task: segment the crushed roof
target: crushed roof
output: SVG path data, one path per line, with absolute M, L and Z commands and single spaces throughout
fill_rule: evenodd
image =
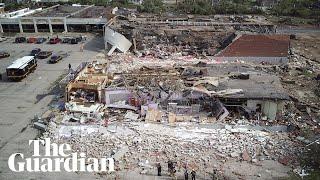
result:
M 216 55 L 218 57 L 287 57 L 290 43 L 290 39 L 288 35 L 243 35 L 237 39 L 227 47 L 223 51 Z
M 221 86 L 226 88 L 235 89 L 241 89 L 243 90 L 243 94 L 233 94 L 225 96 L 223 97 L 230 98 L 235 98 L 256 99 L 275 99 L 290 100 L 289 96 L 285 91 L 282 86 L 280 80 L 277 76 L 263 73 L 251 73 L 249 74 L 250 78 L 248 80 L 234 79 L 229 79 L 228 81 L 224 82 L 221 83 Z

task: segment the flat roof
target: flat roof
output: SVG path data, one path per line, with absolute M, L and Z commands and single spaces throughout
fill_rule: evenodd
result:
M 239 94 L 235 94 L 225 95 L 224 98 L 232 98 L 259 99 L 273 99 L 290 100 L 289 96 L 285 91 L 282 86 L 279 78 L 275 75 L 271 75 L 264 73 L 249 73 L 249 79 L 229 79 L 225 82 L 221 82 L 219 85 L 220 90 L 229 89 L 242 89 L 243 93 Z
M 113 8 L 110 6 L 105 6 L 107 7 L 101 6 L 92 6 L 70 17 L 73 18 L 105 18 L 109 19 L 113 16 L 112 15 L 111 13 Z
M 25 56 L 21 58 L 14 61 L 11 65 L 6 68 L 9 69 L 16 69 L 23 68 L 28 65 L 28 62 L 32 60 L 33 58 L 34 60 L 34 56 Z
M 62 5 L 58 5 L 56 6 L 50 7 L 46 9 L 43 9 L 41 12 L 30 15 L 30 16 L 35 17 L 64 17 L 72 15 L 74 13 L 83 9 L 88 6 L 78 6 Z
M 221 94 L 215 95 L 220 98 L 231 99 L 266 99 L 291 100 L 288 94 L 285 90 L 282 85 L 279 77 L 275 75 L 266 73 L 262 71 L 258 68 L 247 64 L 231 63 L 227 63 L 225 64 L 209 64 L 204 67 L 195 67 L 188 66 L 197 70 L 206 70 L 205 77 L 215 78 L 217 79 L 210 79 L 211 83 L 204 82 L 200 85 L 209 91 L 215 91 L 217 92 L 226 90 L 227 92 L 241 89 L 243 92 L 226 94 L 219 95 Z M 193 83 L 193 81 L 197 81 L 197 79 L 188 77 L 188 84 Z M 214 85 L 215 82 L 219 85 Z
M 223 50 L 215 56 L 218 57 L 287 57 L 290 44 L 290 39 L 288 35 L 242 35 L 241 37 L 237 39 Z

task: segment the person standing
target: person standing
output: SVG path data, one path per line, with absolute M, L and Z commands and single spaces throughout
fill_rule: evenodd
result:
M 104 121 L 104 126 L 107 127 L 108 127 L 109 122 L 107 118 L 105 118 Z
M 191 180 L 195 180 L 196 173 L 194 169 L 191 171 Z
M 188 172 L 186 168 L 184 174 L 185 180 L 188 180 Z
M 168 170 L 169 174 L 171 174 L 172 168 L 172 163 L 170 159 L 168 162 Z
M 219 179 L 217 177 L 217 170 L 215 169 L 213 169 L 213 178 L 211 179 L 215 180 Z
M 161 164 L 159 163 L 157 163 L 157 166 L 158 176 L 161 176 Z
M 84 43 L 81 43 L 80 46 L 80 52 L 83 52 L 84 48 Z
M 171 175 L 173 177 L 175 177 L 176 169 L 175 168 L 176 162 L 172 162 L 172 168 L 171 172 L 172 170 Z

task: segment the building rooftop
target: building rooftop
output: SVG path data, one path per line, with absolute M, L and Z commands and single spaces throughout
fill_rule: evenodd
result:
M 125 77 L 127 85 L 128 83 L 132 88 L 142 87 L 150 90 L 147 92 L 169 90 L 175 94 L 169 97 L 170 100 L 177 100 L 186 97 L 194 99 L 198 99 L 204 95 L 207 95 L 225 99 L 255 99 L 290 100 L 290 98 L 282 86 L 279 78 L 275 75 L 268 74 L 260 71 L 249 66 L 230 64 L 232 65 L 228 65 L 219 72 L 214 72 L 210 69 L 217 69 L 221 66 L 216 65 L 201 67 L 182 66 L 176 69 L 166 68 L 146 67 L 126 73 L 123 73 L 121 77 Z M 152 82 L 165 82 L 160 89 L 158 84 Z M 115 81 L 115 83 L 122 86 L 125 84 L 120 81 Z M 180 69 L 184 67 L 184 71 Z
M 40 12 L 32 15 L 30 16 L 37 17 L 67 17 L 72 15 L 72 14 L 84 9 L 87 6 L 79 6 L 61 5 L 56 5 L 43 10 L 43 11 Z
M 105 7 L 103 6 L 92 6 L 78 13 L 71 17 L 74 18 L 105 18 L 109 19 L 111 16 L 112 7 L 110 6 Z
M 220 57 L 287 57 L 290 43 L 290 39 L 288 35 L 242 35 L 241 37 L 237 39 L 223 50 L 215 56 Z
M 79 6 L 61 5 L 57 5 L 44 9 L 40 12 L 30 15 L 33 17 L 61 17 L 80 18 L 106 18 L 110 17 L 112 7 L 96 6 L 90 5 L 92 6 L 84 5 Z
M 244 93 L 226 95 L 225 98 L 237 98 L 242 99 L 240 98 L 251 99 L 275 99 L 290 100 L 290 98 L 283 88 L 281 84 L 280 79 L 276 76 L 263 73 L 251 73 L 247 75 L 249 75 L 249 79 L 230 79 L 219 84 L 219 88 L 224 89 L 242 89 Z

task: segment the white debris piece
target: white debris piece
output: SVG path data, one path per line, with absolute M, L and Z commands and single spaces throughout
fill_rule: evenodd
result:
M 124 118 L 126 119 L 130 119 L 135 121 L 139 118 L 139 114 L 134 113 L 131 111 L 127 111 L 127 113 L 126 113 Z

